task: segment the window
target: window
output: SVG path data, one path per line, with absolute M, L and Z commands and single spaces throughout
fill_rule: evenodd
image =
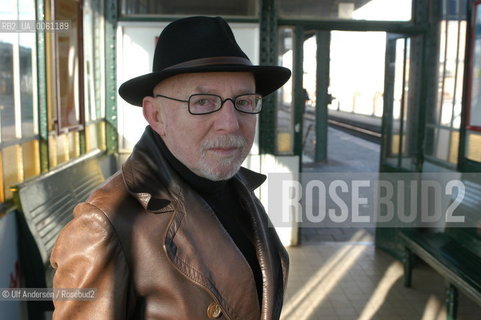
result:
M 195 0 L 179 0 L 175 1 L 167 0 L 123 0 L 121 6 L 123 15 L 127 16 L 138 15 L 212 15 L 235 16 L 257 16 L 258 11 L 257 6 L 258 1 L 254 0 L 236 1 L 238 0 L 205 0 L 201 1 Z
M 412 0 L 373 0 L 367 1 L 351 0 L 329 1 L 282 0 L 279 0 L 279 14 L 281 18 L 292 18 L 312 20 L 366 20 L 399 21 L 411 21 L 411 16 Z
M 292 154 L 294 150 L 293 142 L 294 140 L 294 130 L 293 126 L 294 120 L 293 91 L 292 93 L 292 77 L 286 84 L 277 91 L 278 99 L 277 120 L 276 129 L 277 127 L 276 150 L 277 154 Z M 292 70 L 293 64 L 293 56 L 294 32 L 292 28 L 288 27 L 282 27 L 279 31 L 278 49 L 279 55 L 279 64 Z
M 466 151 L 465 155 L 467 159 L 477 162 L 481 162 L 481 61 L 481 1 L 479 0 L 475 2 L 472 17 L 472 26 L 471 24 L 472 35 L 470 41 L 470 57 L 468 81 L 467 92 L 467 100 L 466 104 L 467 110 L 466 129 L 467 127 L 466 138 Z
M 438 84 L 436 98 L 434 108 L 428 111 L 427 115 L 426 134 L 426 158 L 446 166 L 454 166 L 458 160 L 459 138 L 459 133 L 461 121 L 462 95 L 464 75 L 464 57 L 466 46 L 465 40 L 466 36 L 466 0 L 454 1 L 445 0 L 443 3 L 443 18 L 440 23 L 438 73 Z
M 55 0 L 50 3 L 50 14 L 53 20 L 67 20 L 71 23 L 68 31 L 47 34 L 47 79 L 49 100 L 48 107 L 49 122 L 48 127 L 49 135 L 48 140 L 49 164 L 51 168 L 76 158 L 86 152 L 96 149 L 105 150 L 105 72 L 104 23 L 103 0 L 96 0 L 75 1 L 69 0 Z
M 84 98 L 81 93 L 83 90 L 83 61 L 81 52 L 83 48 L 82 39 L 82 12 L 81 3 L 77 1 L 67 0 L 56 0 L 53 5 L 52 20 L 66 20 L 70 21 L 69 31 L 52 33 L 53 61 L 52 65 L 54 78 L 52 84 L 52 92 L 54 95 L 54 102 L 56 106 L 56 116 L 54 121 L 58 133 L 64 133 L 74 130 L 79 130 L 83 128 L 83 106 Z
M 71 20 L 71 32 L 22 32 L 0 33 L 0 206 L 13 197 L 10 187 L 56 166 L 61 163 L 71 160 L 86 152 L 96 149 L 105 150 L 105 49 L 103 0 L 82 0 L 84 14 L 78 1 L 59 0 L 46 2 L 45 11 L 46 20 Z M 36 0 L 14 0 L 3 3 L 0 12 L 0 20 L 29 20 L 33 22 L 36 18 Z M 42 45 L 37 47 L 37 37 Z M 45 52 L 42 46 L 45 39 Z M 39 77 L 42 82 L 36 83 Z
M 101 71 L 104 70 L 105 66 L 103 57 L 105 57 L 103 29 L 104 31 L 103 9 L 103 1 L 95 1 L 90 0 L 84 1 L 83 10 L 83 63 L 84 73 L 85 137 L 85 151 L 88 152 L 97 149 L 105 150 L 105 123 L 103 120 L 105 117 L 105 91 L 103 88 L 105 84 L 105 73 Z
M 10 33 L 0 33 L 0 203 L 11 197 L 9 187 L 39 173 L 40 167 L 38 144 L 37 110 L 36 39 L 34 33 L 23 33 L 14 32 Z M 3 3 L 0 15 L 0 20 L 35 20 L 35 0 L 18 0 Z

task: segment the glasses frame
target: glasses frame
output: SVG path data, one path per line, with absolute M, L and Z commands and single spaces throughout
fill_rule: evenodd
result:
M 221 110 L 225 102 L 229 100 L 231 101 L 235 109 L 236 110 L 242 113 L 249 114 L 259 114 L 262 110 L 262 102 L 263 96 L 257 93 L 249 93 L 243 94 L 230 98 L 222 99 L 222 97 L 218 95 L 214 94 L 204 94 L 201 93 L 197 94 L 193 94 L 189 96 L 188 100 L 184 100 L 171 97 L 159 94 L 157 94 L 153 97 L 160 97 L 179 102 L 188 103 L 188 112 L 193 115 L 204 115 L 213 113 Z M 190 103 L 191 99 L 196 96 L 212 96 L 220 98 L 221 103 L 218 109 L 209 112 L 203 113 L 193 113 L 191 110 Z M 235 101 L 240 97 L 245 96 L 253 96 L 255 95 L 260 97 L 261 102 L 261 106 L 259 111 L 254 112 L 250 112 L 243 110 L 239 109 L 236 105 Z

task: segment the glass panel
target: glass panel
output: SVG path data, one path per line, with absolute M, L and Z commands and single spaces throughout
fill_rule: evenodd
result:
M 447 161 L 449 152 L 450 131 L 449 130 L 440 128 L 438 131 L 438 134 L 436 138 L 436 150 L 435 157 L 441 160 L 443 160 Z
M 442 109 L 444 98 L 444 91 L 443 91 L 445 68 L 444 70 L 445 59 L 447 40 L 447 35 L 446 31 L 447 21 L 441 21 L 440 24 L 439 43 L 440 41 L 439 50 L 439 62 L 438 85 L 436 99 L 435 108 L 431 114 L 428 110 L 428 115 L 427 122 L 434 124 L 439 124 L 441 120 Z
M 451 126 L 453 119 L 453 112 L 456 95 L 456 79 L 458 68 L 458 41 L 459 23 L 456 21 L 448 21 L 446 30 L 447 35 L 443 37 L 446 44 L 446 46 L 441 48 L 442 52 L 445 50 L 444 54 L 445 58 L 441 59 L 443 73 L 440 79 L 441 83 L 441 102 L 442 100 L 440 119 L 439 124 L 447 126 Z M 444 22 L 443 26 L 447 25 Z
M 33 61 L 35 58 L 35 34 L 19 34 L 20 76 L 21 113 L 22 125 L 22 137 L 28 137 L 33 136 L 37 133 L 36 122 L 36 95 L 34 95 L 34 89 L 36 92 L 37 82 L 33 72 Z
M 97 148 L 98 144 L 97 131 L 97 125 L 98 124 L 94 123 L 89 125 L 86 128 L 85 136 L 86 144 L 86 151 L 88 152 Z
M 317 64 L 316 57 L 317 45 L 316 36 L 314 35 L 305 40 L 303 46 L 303 91 L 304 105 L 303 120 L 303 133 L 302 137 L 303 152 L 309 155 L 313 155 L 315 151 L 316 139 L 316 123 L 310 120 L 315 116 L 316 94 L 316 78 Z
M 1 137 L 1 141 L 6 141 L 16 139 L 15 116 L 14 77 L 14 44 L 16 41 L 17 34 L 0 33 L 0 115 Z
M 72 131 L 74 132 L 69 132 L 67 135 L 68 141 L 69 159 L 67 160 L 74 159 L 80 156 L 80 142 L 79 140 L 80 136 L 78 131 Z
M 86 129 L 86 151 L 88 152 L 97 149 L 104 150 L 106 149 L 105 142 L 105 124 L 102 120 L 101 122 L 90 124 Z
M 332 0 L 316 1 L 294 0 L 279 0 L 279 15 L 283 18 L 291 18 L 311 20 L 312 19 L 319 20 L 324 19 L 371 20 L 394 21 L 411 21 L 412 0 L 353 0 L 347 1 Z
M 70 20 L 70 28 L 68 32 L 60 32 L 56 34 L 57 74 L 56 78 L 58 91 L 57 93 L 58 99 L 57 103 L 60 111 L 57 115 L 59 123 L 59 130 L 78 126 L 81 122 L 80 115 L 80 86 L 79 49 L 79 32 L 81 32 L 78 19 L 79 13 L 79 3 L 75 1 L 65 0 L 57 0 L 55 3 L 55 16 L 57 20 Z
M 36 114 L 37 110 L 36 103 L 36 91 L 37 87 L 36 70 L 36 38 L 34 33 L 18 33 L 19 49 L 19 80 L 18 78 L 20 93 L 21 119 L 22 137 L 30 137 L 37 134 L 38 130 L 37 127 Z M 34 20 L 36 16 L 35 13 L 35 0 L 18 0 L 18 18 L 22 20 Z
M 393 88 L 394 86 L 393 94 L 392 126 L 391 128 L 392 132 L 390 154 L 392 156 L 403 154 L 406 150 L 407 101 L 406 97 L 407 91 L 407 81 L 405 81 L 407 74 L 405 71 L 405 64 L 407 60 L 404 55 L 408 52 L 408 47 L 405 38 L 401 38 L 395 40 L 396 46 L 396 56 L 394 68 L 394 81 Z
M 398 120 L 401 119 L 402 99 L 403 99 L 404 91 L 403 89 L 405 84 L 404 85 L 405 76 L 404 78 L 405 53 L 407 50 L 405 39 L 396 39 L 396 56 L 395 67 L 394 90 L 393 117 L 394 120 Z M 399 128 L 399 121 L 397 121 L 398 126 Z
M 403 113 L 402 120 L 403 124 L 402 131 L 402 146 L 401 153 L 404 155 L 409 155 L 410 142 L 410 138 L 412 134 L 411 131 L 410 112 L 410 106 L 408 97 L 409 87 L 408 88 L 409 81 L 406 79 L 409 79 L 409 63 L 407 58 L 406 64 L 407 63 L 405 70 L 405 75 L 404 77 L 405 81 L 403 97 L 402 102 L 403 100 Z M 409 54 L 409 43 L 407 43 L 407 54 Z
M 292 76 L 287 83 L 277 91 L 277 122 L 276 126 L 277 130 L 277 152 L 281 154 L 293 154 L 293 118 L 294 114 L 293 107 Z M 279 64 L 292 70 L 293 62 L 293 38 L 294 36 L 292 28 L 285 27 L 279 29 L 278 53 L 279 51 Z
M 122 14 L 127 15 L 136 15 L 140 14 L 145 15 L 161 14 L 162 15 L 218 15 L 241 16 L 253 16 L 257 14 L 257 0 L 251 0 L 240 1 L 236 0 L 205 0 L 201 1 L 195 0 L 178 0 L 174 1 L 168 0 L 124 0 L 122 3 Z
M 414 102 L 411 97 L 416 96 L 415 88 L 410 88 L 411 60 L 411 38 L 388 35 L 386 58 L 386 82 L 385 86 L 386 98 L 385 105 L 387 118 L 386 118 L 387 142 L 383 147 L 386 151 L 386 163 L 399 169 L 413 170 L 414 163 L 413 158 L 413 150 L 417 142 L 414 140 L 413 127 L 413 106 L 410 104 Z
M 4 33 L 0 32 L 0 141 L 5 141 L 15 139 L 15 119 L 14 96 L 14 64 L 13 60 L 14 52 L 13 44 L 17 41 L 17 33 Z M 17 5 L 15 1 L 1 1 L 0 20 L 13 20 L 18 19 L 17 12 Z M 3 194 L 0 194 L 1 198 L 0 201 L 3 201 Z M 0 193 L 3 193 L 3 188 L 2 186 Z
M 481 134 L 476 132 L 468 131 L 467 134 L 467 144 L 466 157 L 472 161 L 481 162 Z
M 79 142 L 80 134 L 77 130 L 64 135 L 55 136 L 53 135 L 49 136 L 49 159 L 51 168 L 55 167 L 63 163 L 80 156 L 80 151 Z
M 459 135 L 460 137 L 459 131 L 452 131 L 451 134 L 450 148 L 448 161 L 454 164 L 456 164 L 458 161 L 459 140 Z
M 391 139 L 391 155 L 397 155 L 399 154 L 400 140 L 399 129 L 397 132 L 393 132 Z
M 5 189 L 3 175 L 3 152 L 0 151 L 0 203 L 4 202 L 5 200 L 5 195 L 4 191 Z
M 97 128 L 98 136 L 97 134 L 98 144 L 98 148 L 101 150 L 106 150 L 106 142 L 105 125 L 105 121 L 102 121 L 97 124 Z
M 13 145 L 2 150 L 3 158 L 3 173 L 5 189 L 5 198 L 8 199 L 12 197 L 12 194 L 9 188 L 14 185 L 23 181 L 22 155 L 22 148 L 18 145 Z
M 470 106 L 469 113 L 469 125 L 472 126 L 481 127 L 481 4 L 477 4 L 475 11 L 476 19 L 473 28 L 474 36 L 473 34 L 472 55 L 471 77 L 470 90 L 470 96 L 468 97 Z
M 466 21 L 459 21 L 459 38 L 457 58 L 456 83 L 454 105 L 453 116 L 453 120 L 452 124 L 453 128 L 460 129 L 461 119 L 462 103 L 463 91 L 464 73 L 465 63 L 464 58 L 466 47 L 466 37 L 467 25 Z
M 465 64 L 464 59 L 466 43 L 466 0 L 449 1 L 443 0 L 442 13 L 443 19 L 440 23 L 438 73 L 437 77 L 438 85 L 435 106 L 427 110 L 427 125 L 440 128 L 434 132 L 433 129 L 427 131 L 425 146 L 428 155 L 430 155 L 440 160 L 452 163 L 457 163 L 459 140 L 459 132 L 456 130 L 460 128 L 461 118 L 464 73 Z
M 382 116 L 384 83 L 384 75 L 386 36 L 385 32 L 357 32 L 331 31 L 331 40 L 330 53 L 331 57 L 329 81 L 329 91 L 333 98 L 332 103 L 327 107 L 331 110 L 336 110 L 371 116 Z M 364 44 L 369 42 L 369 47 Z M 315 91 L 313 95 L 315 98 Z
M 437 129 L 431 125 L 427 124 L 426 127 L 426 131 L 425 142 L 426 140 L 425 147 L 425 151 L 426 155 L 430 156 L 434 156 L 435 149 L 434 144 L 435 138 L 437 134 Z
M 69 159 L 69 142 L 67 134 L 65 134 L 57 136 L 57 163 L 58 165 L 68 161 Z
M 39 145 L 38 140 L 34 140 L 23 144 L 22 147 L 23 164 L 24 180 L 29 178 L 40 174 L 40 164 Z
M 315 35 L 311 37 L 304 41 L 303 52 L 303 71 L 304 69 L 303 78 L 303 85 L 305 90 L 304 95 L 306 108 L 313 111 L 316 103 L 316 56 L 317 44 Z
M 49 154 L 48 152 L 49 158 L 49 164 L 50 168 L 53 168 L 57 166 L 58 165 L 57 156 L 57 136 L 50 134 L 48 138 L 48 146 Z

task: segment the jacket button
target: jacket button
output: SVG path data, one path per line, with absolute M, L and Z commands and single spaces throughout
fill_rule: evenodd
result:
M 207 310 L 207 314 L 210 319 L 215 319 L 220 317 L 222 313 L 222 310 L 219 304 L 215 302 L 213 302 L 208 306 Z

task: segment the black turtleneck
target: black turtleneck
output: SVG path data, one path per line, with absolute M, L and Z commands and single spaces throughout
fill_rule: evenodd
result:
M 213 181 L 199 176 L 194 173 L 183 164 L 172 154 L 158 134 L 153 131 L 149 126 L 151 133 L 155 138 L 156 143 L 172 168 L 197 192 L 201 195 L 211 208 L 236 245 L 242 253 L 249 264 L 252 270 L 256 284 L 259 301 L 261 304 L 262 296 L 262 289 L 263 283 L 261 269 L 256 254 L 252 229 L 252 225 L 248 213 L 243 210 L 236 192 L 233 179 L 221 181 Z

